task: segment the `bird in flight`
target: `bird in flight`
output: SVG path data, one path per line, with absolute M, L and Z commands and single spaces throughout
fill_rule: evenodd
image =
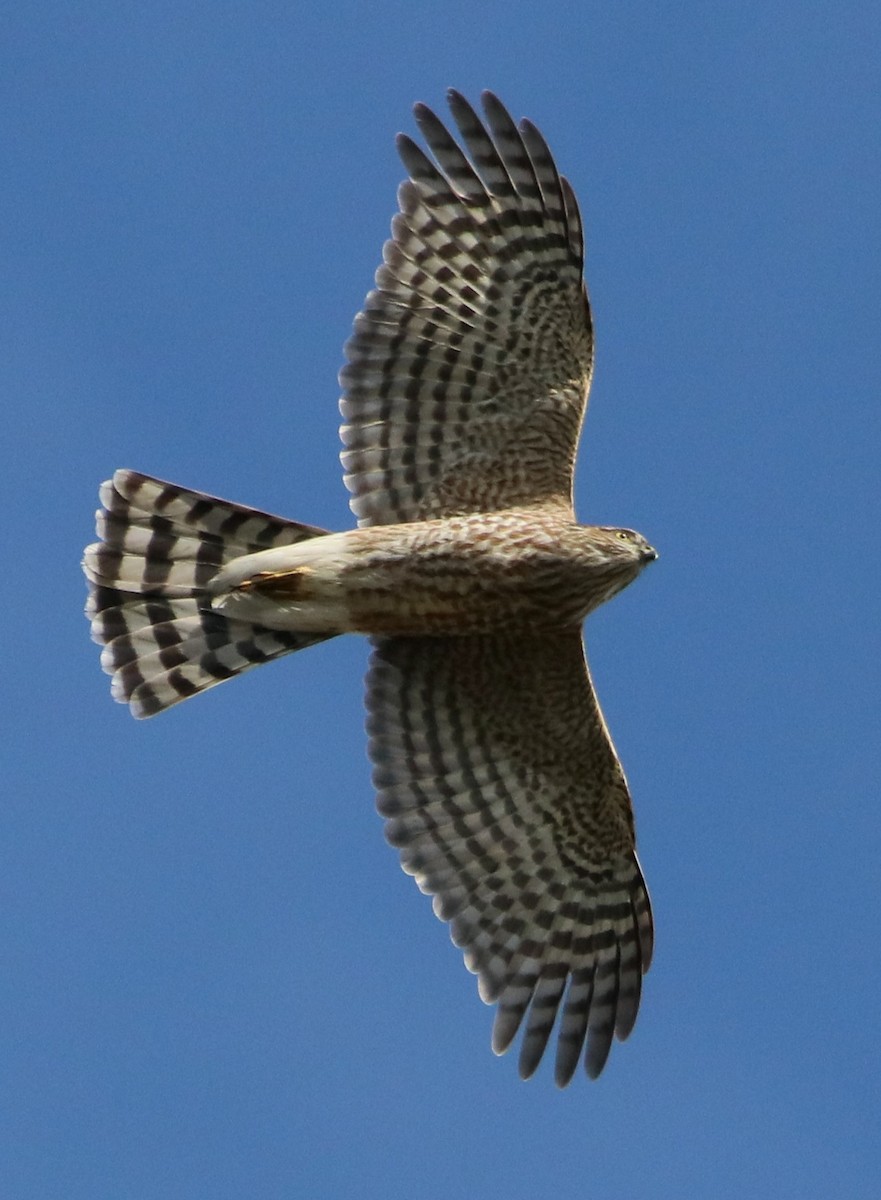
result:
M 526 119 L 516 124 L 494 94 L 483 93 L 483 120 L 459 92 L 447 98 L 459 139 L 422 103 L 413 112 L 430 156 L 404 134 L 396 142 L 407 173 L 375 283 L 355 321 L 340 379 L 344 476 L 358 528 L 339 533 L 305 525 L 122 469 L 101 487 L 96 543 L 85 550 L 89 618 L 114 697 L 145 718 L 253 667 L 342 633 L 367 634 L 372 644 L 366 699 L 370 758 L 387 837 L 463 952 L 485 1002 L 496 1004 L 492 1048 L 504 1053 L 523 1026 L 518 1070 L 525 1079 L 535 1072 L 556 1023 L 555 1082 L 568 1085 L 581 1059 L 590 1077 L 600 1074 L 613 1041 L 632 1032 L 653 943 L 650 901 L 635 852 L 634 822 L 627 784 L 595 696 L 584 654 L 581 625 L 588 614 L 631 582 L 657 554 L 634 530 L 576 523 L 572 471 L 593 368 L 592 322 L 583 277 L 583 234 L 577 200 L 537 128 Z

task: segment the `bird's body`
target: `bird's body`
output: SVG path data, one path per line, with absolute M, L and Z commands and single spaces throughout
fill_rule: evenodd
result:
M 382 636 L 454 636 L 578 628 L 588 613 L 631 581 L 655 552 L 633 531 L 578 526 L 562 511 L 514 510 L 395 525 L 369 527 L 312 538 L 299 543 L 233 559 L 209 583 L 212 609 L 228 617 L 249 620 L 269 628 L 314 633 L 357 633 Z
M 634 579 L 656 553 L 632 530 L 578 524 L 572 502 L 572 470 L 593 368 L 592 324 L 582 277 L 582 229 L 576 200 L 534 125 L 514 122 L 494 95 L 484 93 L 488 130 L 458 92 L 449 101 L 467 154 L 424 105 L 414 111 L 435 161 L 402 134 L 397 145 L 409 174 L 373 290 L 357 318 L 341 376 L 345 480 L 359 528 L 335 534 L 123 470 L 102 486 L 97 543 L 86 550 L 90 621 L 116 696 L 138 717 L 152 715 L 245 670 L 341 633 L 366 633 L 374 643 L 367 685 L 369 747 L 387 836 L 476 971 L 483 999 L 499 1003 L 492 1044 L 501 1053 L 525 1022 L 519 1067 L 524 1078 L 534 1071 L 557 1022 L 556 1082 L 568 1084 L 581 1054 L 591 1077 L 603 1068 L 613 1037 L 630 1034 L 652 952 L 652 913 L 636 855 L 630 794 L 586 671 L 580 627 L 586 615 Z

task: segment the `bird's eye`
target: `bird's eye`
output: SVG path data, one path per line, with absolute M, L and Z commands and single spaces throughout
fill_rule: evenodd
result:
M 620 529 L 616 531 L 616 536 L 620 539 L 626 541 L 630 541 L 631 539 L 630 533 L 626 530 Z

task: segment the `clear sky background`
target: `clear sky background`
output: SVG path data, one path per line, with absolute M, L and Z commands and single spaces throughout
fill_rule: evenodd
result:
M 7 1200 L 285 1200 L 290 1197 L 465 1198 L 876 1197 L 879 1177 L 879 840 L 879 166 L 881 34 L 876 3 L 226 3 L 23 4 L 0 18 L 0 410 L 5 559 L 0 903 L 0 1194 Z M 380 257 L 402 172 L 392 142 L 418 98 L 442 111 L 449 84 L 475 99 L 484 86 L 541 127 L 583 203 L 599 360 L 577 480 L 582 519 L 639 527 L 660 550 L 660 562 L 587 625 L 597 687 L 635 795 L 640 851 L 656 909 L 657 952 L 632 1040 L 615 1047 L 603 1079 L 557 1092 L 548 1066 L 528 1085 L 488 1048 L 491 1019 L 447 934 L 385 844 L 373 806 L 362 724 L 363 643 L 340 640 L 255 672 L 145 724 L 113 704 L 82 614 L 81 546 L 91 539 L 97 484 L 123 465 L 327 527 L 352 524 L 336 458 L 340 352 Z

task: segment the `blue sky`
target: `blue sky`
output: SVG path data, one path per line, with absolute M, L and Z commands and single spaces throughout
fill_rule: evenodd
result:
M 222 1200 L 294 1197 L 612 1197 L 875 1196 L 879 1163 L 879 558 L 873 537 L 879 518 L 879 24 L 871 3 L 563 3 L 195 4 L 20 5 L 0 29 L 2 480 L 7 545 L 0 949 L 0 1192 L 11 1200 Z M 90 539 L 98 482 L 124 465 L 330 528 L 351 524 L 337 461 L 336 374 L 353 316 L 371 284 L 402 173 L 392 142 L 418 98 L 441 110 L 449 84 L 474 98 L 486 86 L 540 126 L 583 203 L 599 361 L 577 479 L 581 518 L 641 528 L 662 558 L 586 627 L 596 684 L 635 796 L 640 851 L 656 909 L 657 952 L 632 1040 L 615 1048 L 602 1080 L 556 1091 L 547 1065 L 529 1085 L 489 1051 L 490 1016 L 445 932 L 385 844 L 372 802 L 362 723 L 363 643 L 339 640 L 249 675 L 145 724 L 113 704 L 82 614 L 81 546 Z

